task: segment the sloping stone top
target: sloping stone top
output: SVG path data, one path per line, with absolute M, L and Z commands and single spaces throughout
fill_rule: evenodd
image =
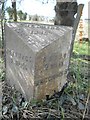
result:
M 69 30 L 70 32 L 72 28 L 71 27 L 63 26 L 48 25 L 44 24 L 40 24 L 26 23 L 7 23 L 7 26 L 13 30 L 25 43 L 29 45 L 32 50 L 37 52 L 38 51 L 42 49 L 46 46 L 59 39 L 66 35 L 67 32 L 68 34 Z

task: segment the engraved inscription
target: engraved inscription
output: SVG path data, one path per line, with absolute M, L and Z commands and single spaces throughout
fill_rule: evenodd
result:
M 10 58 L 10 63 L 11 63 L 25 70 L 29 69 L 28 68 L 27 63 L 30 62 L 31 64 L 32 60 L 32 57 L 30 56 L 26 56 L 21 53 L 17 52 L 14 52 L 14 50 L 7 49 L 6 52 L 7 54 Z

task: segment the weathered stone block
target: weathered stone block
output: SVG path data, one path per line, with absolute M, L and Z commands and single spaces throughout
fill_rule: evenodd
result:
M 59 26 L 48 25 L 40 24 L 18 23 L 7 23 L 5 26 L 5 30 L 6 48 L 6 76 L 11 85 L 15 85 L 16 88 L 21 91 L 26 98 L 30 99 L 34 98 L 38 99 L 42 99 L 46 97 L 46 95 L 51 95 L 56 91 L 60 91 L 63 86 L 66 82 L 67 75 L 69 62 L 70 48 L 71 43 L 72 39 L 72 29 L 71 27 Z

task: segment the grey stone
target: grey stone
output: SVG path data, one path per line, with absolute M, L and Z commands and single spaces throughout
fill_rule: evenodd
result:
M 54 93 L 54 89 L 56 91 L 60 91 L 63 86 L 66 82 L 67 81 L 67 77 L 69 61 L 70 47 L 72 39 L 72 29 L 71 27 L 59 26 L 49 25 L 39 24 L 19 23 L 7 23 L 5 26 L 5 30 L 6 50 L 6 74 L 7 80 L 11 85 L 15 85 L 16 88 L 22 92 L 24 96 L 28 99 L 36 98 L 37 99 L 44 99 L 47 95 L 51 95 Z

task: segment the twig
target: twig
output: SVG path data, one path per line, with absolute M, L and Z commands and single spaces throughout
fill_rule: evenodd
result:
M 67 112 L 71 112 L 69 113 L 74 114 L 81 117 L 82 115 L 82 114 L 78 112 L 78 113 L 74 111 L 67 110 Z
M 76 119 L 78 118 L 70 113 L 65 113 L 65 116 L 68 116 L 64 118 L 68 118 L 69 117 L 71 119 Z

